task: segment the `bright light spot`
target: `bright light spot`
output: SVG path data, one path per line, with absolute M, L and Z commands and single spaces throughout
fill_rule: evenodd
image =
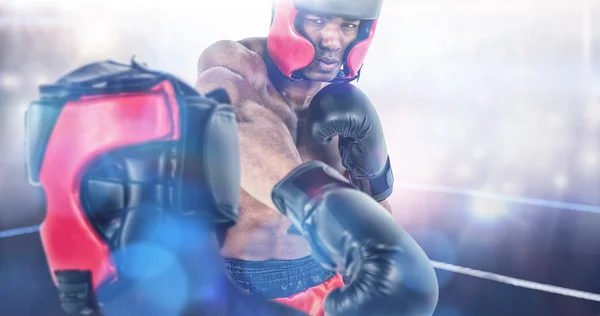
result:
M 30 12 L 43 11 L 49 9 L 58 9 L 64 11 L 73 10 L 71 11 L 77 10 L 83 7 L 86 1 L 76 0 L 63 0 L 59 1 L 47 0 L 15 0 L 11 1 L 9 0 L 8 7 L 13 10 L 20 12 Z
M 490 182 L 483 185 L 480 190 L 483 192 L 496 192 L 498 190 L 495 184 L 494 184 Z
M 475 160 L 479 160 L 483 159 L 486 155 L 485 151 L 483 149 L 479 148 L 474 148 L 472 154 L 472 155 Z
M 600 170 L 600 151 L 592 149 L 584 152 L 580 158 L 580 164 L 581 162 L 580 169 L 584 175 L 594 177 L 598 177 L 598 173 Z
M 410 175 L 412 176 L 419 181 L 424 181 L 428 182 L 434 180 L 436 174 L 435 172 L 435 168 L 436 167 L 431 164 L 422 164 L 424 165 L 415 166 L 415 168 L 410 168 L 415 171 L 415 174 Z
M 20 83 L 20 77 L 14 74 L 6 73 L 4 73 L 0 75 L 0 87 L 10 90 L 18 88 Z
M 472 168 L 469 164 L 463 163 L 456 167 L 455 172 L 456 175 L 461 178 L 468 178 L 472 176 L 473 172 Z
M 514 162 L 519 160 L 520 156 L 521 156 L 516 148 L 507 148 L 504 152 L 504 157 L 503 157 L 506 162 Z
M 4 152 L 3 159 L 7 166 L 12 165 L 19 165 L 23 163 L 23 149 L 22 145 L 18 145 L 17 142 L 23 144 L 25 138 L 24 117 L 30 101 L 17 100 L 5 109 L 5 118 L 3 127 L 5 131 L 10 131 L 10 138 L 5 139 L 7 148 L 12 148 Z
M 562 117 L 557 114 L 553 114 L 549 116 L 548 121 L 549 126 L 554 129 L 559 129 L 564 126 L 564 121 Z
M 438 148 L 434 153 L 433 155 L 438 159 L 443 160 L 447 158 L 448 157 L 448 153 L 446 149 L 444 148 Z
M 49 78 L 45 75 L 40 73 L 33 76 L 33 82 L 35 85 L 50 84 L 51 82 Z
M 582 160 L 584 164 L 590 167 L 595 167 L 599 165 L 600 163 L 600 153 L 596 152 L 588 152 L 583 155 Z
M 450 131 L 450 127 L 448 123 L 444 120 L 436 120 L 433 125 L 433 129 L 437 134 L 441 135 L 446 136 L 449 131 Z
M 514 195 L 519 194 L 520 189 L 518 184 L 517 186 L 517 184 L 513 182 L 507 181 L 502 184 L 500 188 L 501 192 L 505 194 L 509 194 Z
M 457 137 L 459 141 L 468 141 L 468 139 L 470 135 L 469 130 L 465 123 L 460 123 L 456 128 Z
M 20 103 L 19 101 L 19 106 L 17 107 L 18 115 L 24 116 L 26 112 L 29 107 L 29 106 L 31 104 L 26 101 L 21 101 Z
M 560 189 L 565 188 L 568 184 L 569 180 L 568 179 L 565 175 L 559 175 L 555 176 L 553 181 L 556 188 Z
M 112 54 L 113 49 L 117 44 L 116 30 L 113 29 L 110 22 L 101 20 L 97 20 L 84 23 L 77 29 L 78 33 L 78 41 L 82 55 L 88 58 L 104 56 Z
M 600 102 L 593 100 L 586 102 L 584 110 L 584 113 L 582 113 L 583 119 L 585 121 L 591 126 L 589 127 L 595 127 L 600 126 Z M 600 101 L 600 91 L 597 97 Z
M 491 219 L 496 218 L 502 215 L 506 211 L 507 207 L 506 202 L 502 200 L 493 199 L 477 197 L 473 197 L 471 201 L 471 211 L 479 217 L 487 219 Z

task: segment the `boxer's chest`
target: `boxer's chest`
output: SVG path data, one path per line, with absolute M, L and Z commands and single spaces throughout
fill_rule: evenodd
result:
M 337 138 L 335 138 L 328 144 L 322 144 L 311 137 L 306 120 L 306 111 L 300 111 L 296 112 L 298 118 L 296 146 L 303 162 L 312 160 L 316 160 L 324 162 L 341 172 L 344 170 L 342 166 L 337 145 Z
M 344 169 L 342 168 L 337 145 L 337 138 L 335 138 L 328 144 L 323 144 L 313 139 L 308 128 L 307 115 L 307 104 L 301 105 L 290 105 L 290 101 L 286 100 L 283 96 L 279 96 L 271 100 L 285 105 L 286 111 L 280 111 L 278 115 L 286 125 L 291 134 L 294 139 L 296 147 L 301 157 L 303 162 L 314 160 L 322 161 L 333 167 L 342 173 Z M 290 108 L 303 108 L 305 109 L 295 111 Z
M 345 169 L 342 167 L 337 145 L 337 138 L 335 138 L 328 144 L 322 144 L 311 137 L 307 124 L 307 108 L 309 100 L 304 100 L 305 104 L 297 104 L 301 101 L 294 101 L 286 99 L 285 94 L 280 93 L 274 86 L 268 84 L 268 87 L 260 93 L 263 104 L 279 117 L 286 126 L 291 134 L 303 162 L 314 160 L 322 161 L 333 167 L 342 173 Z M 295 108 L 300 110 L 292 110 Z

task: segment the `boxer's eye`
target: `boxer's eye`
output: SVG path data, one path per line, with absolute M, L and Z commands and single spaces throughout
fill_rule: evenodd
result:
M 325 22 L 321 19 L 308 19 L 308 21 L 316 25 L 320 25 L 324 23 Z

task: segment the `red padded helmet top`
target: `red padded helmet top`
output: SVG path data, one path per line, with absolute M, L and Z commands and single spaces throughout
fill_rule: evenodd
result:
M 378 17 L 383 0 L 357 0 L 353 2 L 338 0 L 274 0 L 272 23 L 267 39 L 267 49 L 274 63 L 283 74 L 291 78 L 294 72 L 306 67 L 313 61 L 315 54 L 315 49 L 312 43 L 296 30 L 294 22 L 300 10 L 353 18 L 372 21 L 367 36 L 360 38 L 348 48 L 347 59 L 343 61 L 345 74 L 335 79 L 352 79 L 356 77 L 363 63 L 374 36 Z

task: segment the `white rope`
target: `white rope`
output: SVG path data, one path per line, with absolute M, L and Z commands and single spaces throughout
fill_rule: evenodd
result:
M 558 201 L 520 196 L 509 195 L 484 191 L 460 188 L 432 185 L 404 182 L 400 182 L 396 184 L 396 186 L 403 189 L 418 191 L 441 193 L 452 194 L 473 197 L 504 201 L 510 203 L 521 204 L 542 207 L 584 212 L 596 213 L 600 214 L 600 206 L 594 205 Z
M 435 261 L 431 261 L 434 268 L 479 278 L 515 286 L 525 288 L 572 297 L 587 300 L 600 302 L 600 294 L 598 294 L 571 289 L 545 284 L 519 279 L 493 273 L 473 269 L 454 265 L 447 263 Z M 39 226 L 36 225 L 0 232 L 0 238 L 7 238 L 27 234 L 34 233 L 39 231 Z
M 434 268 L 471 276 L 511 285 L 518 287 L 526 288 L 551 293 L 587 300 L 596 301 L 600 302 L 600 294 L 598 294 L 587 292 L 540 283 L 514 278 L 502 275 L 454 265 L 442 262 L 431 261 Z
M 14 237 L 28 234 L 35 233 L 39 231 L 39 225 L 33 225 L 35 226 L 30 226 L 11 229 L 8 230 L 0 231 L 0 239 Z

